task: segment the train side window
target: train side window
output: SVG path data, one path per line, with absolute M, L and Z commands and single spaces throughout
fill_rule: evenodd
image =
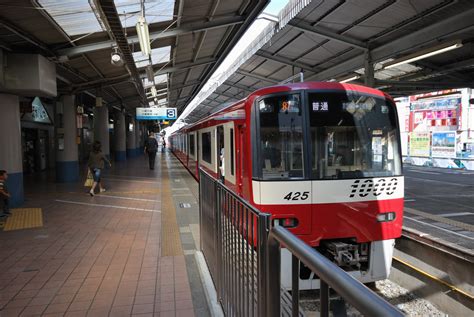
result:
M 303 179 L 303 124 L 301 104 L 299 93 L 265 98 L 258 103 L 260 127 L 260 163 L 263 179 Z
M 212 153 L 211 136 L 211 132 L 203 132 L 201 135 L 202 153 L 202 157 L 203 161 L 208 162 L 206 163 L 212 164 Z

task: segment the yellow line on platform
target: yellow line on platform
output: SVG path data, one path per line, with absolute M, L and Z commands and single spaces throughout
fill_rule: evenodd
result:
M 168 171 L 166 167 L 166 163 L 164 159 L 162 159 L 162 223 L 162 243 L 161 256 L 178 256 L 183 254 L 177 221 L 176 212 L 172 196 L 171 188 L 169 182 L 169 178 Z

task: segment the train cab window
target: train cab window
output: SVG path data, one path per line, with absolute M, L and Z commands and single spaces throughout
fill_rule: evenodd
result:
M 201 134 L 202 152 L 202 157 L 203 161 L 208 162 L 206 163 L 212 164 L 212 157 L 211 132 L 205 132 Z
M 303 179 L 303 124 L 300 94 L 290 94 L 288 95 L 270 97 L 260 100 L 258 104 L 260 127 L 260 158 L 261 174 L 263 179 Z
M 401 162 L 399 153 L 398 134 L 396 127 L 396 115 L 393 103 L 382 98 L 349 92 L 345 93 L 310 93 L 308 97 L 308 104 L 310 116 L 310 131 L 312 154 L 312 179 L 344 179 L 368 177 L 383 177 L 401 175 Z

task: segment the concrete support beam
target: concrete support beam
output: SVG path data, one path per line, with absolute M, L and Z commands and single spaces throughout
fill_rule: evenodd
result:
M 10 202 L 11 207 L 16 207 L 22 204 L 24 200 L 23 171 L 21 136 L 20 115 L 20 109 L 18 96 L 7 94 L 0 94 L 1 115 L 0 120 L 0 169 L 7 171 L 8 175 L 7 186 L 11 195 Z
M 364 65 L 365 67 L 365 71 L 364 84 L 369 87 L 373 87 L 374 85 L 374 67 L 371 56 L 370 51 L 367 51 L 365 55 L 365 61 Z
M 136 126 L 136 122 L 134 117 L 128 117 L 126 121 L 127 121 L 126 136 L 127 137 L 126 144 L 126 150 L 127 158 L 137 157 L 137 150 L 135 132 Z M 130 125 L 134 125 L 132 131 L 130 131 Z
M 94 107 L 94 124 L 93 122 L 94 130 L 94 140 L 101 142 L 102 148 L 102 152 L 108 157 L 110 157 L 110 152 L 109 121 L 109 114 L 107 106 L 104 105 L 100 107 Z
M 76 126 L 77 122 L 76 118 L 75 95 L 67 95 L 61 97 L 59 102 L 56 105 L 56 115 L 57 113 L 56 123 L 56 181 L 61 183 L 66 182 L 77 182 L 79 178 L 78 148 L 76 140 L 77 136 L 77 130 Z
M 126 125 L 125 118 L 124 114 L 120 111 L 115 111 L 114 122 L 114 134 L 115 150 L 114 157 L 115 161 L 126 161 Z

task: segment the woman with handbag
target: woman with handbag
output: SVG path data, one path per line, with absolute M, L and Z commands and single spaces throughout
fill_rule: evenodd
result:
M 111 163 L 103 153 L 101 150 L 101 143 L 98 141 L 94 141 L 93 148 L 90 154 L 88 162 L 88 166 L 89 170 L 92 174 L 93 178 L 93 182 L 92 187 L 89 193 L 91 196 L 95 196 L 95 189 L 98 183 L 99 185 L 100 192 L 106 192 L 105 188 L 102 187 L 101 178 L 101 172 L 104 168 L 104 163 L 108 163 L 111 168 Z

